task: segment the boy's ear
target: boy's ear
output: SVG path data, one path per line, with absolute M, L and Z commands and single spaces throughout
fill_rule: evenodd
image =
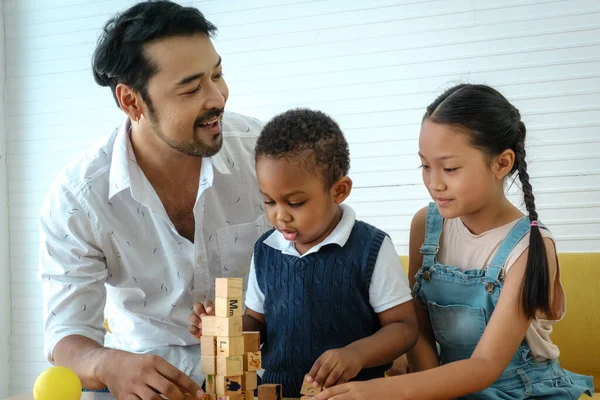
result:
M 336 204 L 340 204 L 346 200 L 350 193 L 352 188 L 352 180 L 347 176 L 343 176 L 334 183 L 331 189 L 332 198 Z

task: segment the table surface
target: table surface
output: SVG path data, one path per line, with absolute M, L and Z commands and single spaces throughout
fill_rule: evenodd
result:
M 110 394 L 102 393 L 82 393 L 81 400 L 115 400 Z M 33 400 L 33 394 L 22 394 L 17 396 L 10 397 L 3 400 Z M 285 398 L 281 400 L 286 400 Z
M 82 393 L 81 400 L 114 400 L 114 397 L 113 397 L 108 394 Z M 6 398 L 5 400 L 33 400 L 33 395 L 30 393 L 26 394 L 23 394 L 13 397 Z

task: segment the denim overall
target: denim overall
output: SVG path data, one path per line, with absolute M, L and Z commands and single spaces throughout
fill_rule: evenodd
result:
M 423 257 L 423 264 L 416 276 L 416 283 L 413 291 L 416 299 L 428 310 L 432 328 L 439 347 L 440 363 L 444 364 L 470 358 L 477 345 L 496 306 L 503 286 L 504 265 L 513 248 L 530 231 L 530 220 L 526 217 L 521 218 L 502 242 L 492 260 L 484 269 L 461 271 L 455 267 L 440 264 L 436 257 L 443 226 L 443 218 L 439 213 L 436 205 L 432 203 L 429 207 L 426 222 L 426 238 L 421 250 Z M 525 399 L 533 398 L 554 399 L 578 399 L 584 392 L 591 396 L 593 392 L 592 378 L 572 373 L 560 368 L 558 360 L 549 360 L 538 362 L 532 357 L 527 343 L 524 339 L 503 374 L 488 388 L 480 392 L 461 397 L 466 400 L 479 399 Z

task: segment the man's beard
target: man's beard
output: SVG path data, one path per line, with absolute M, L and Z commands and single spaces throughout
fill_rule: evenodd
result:
M 192 141 L 180 142 L 176 142 L 164 135 L 160 129 L 156 115 L 151 118 L 153 133 L 167 144 L 171 148 L 181 153 L 195 157 L 210 157 L 218 153 L 222 147 L 223 141 L 222 129 L 223 109 L 211 109 L 196 120 L 193 128 L 194 132 Z M 199 125 L 204 123 L 209 120 L 213 119 L 217 115 L 221 126 L 221 131 L 213 137 L 214 139 L 209 142 L 205 141 L 200 138 Z

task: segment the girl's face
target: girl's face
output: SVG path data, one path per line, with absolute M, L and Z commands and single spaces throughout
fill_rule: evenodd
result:
M 469 140 L 469 133 L 459 131 L 460 127 L 440 124 L 425 120 L 422 125 L 419 138 L 419 155 L 421 159 L 423 181 L 430 195 L 437 205 L 441 214 L 445 218 L 455 218 L 477 213 L 491 204 L 497 204 L 498 199 L 504 198 L 503 179 L 491 166 L 492 162 L 488 156 L 481 150 L 472 146 Z

